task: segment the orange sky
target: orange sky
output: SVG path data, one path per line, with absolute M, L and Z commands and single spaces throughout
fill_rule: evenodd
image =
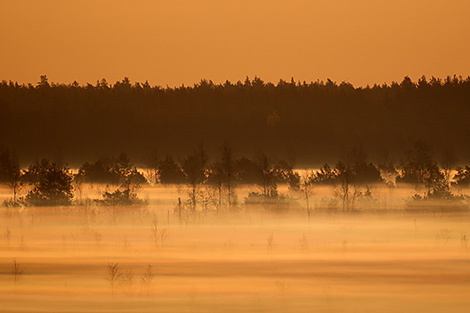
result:
M 399 81 L 406 75 L 416 79 L 423 74 L 429 76 L 470 75 L 470 0 L 357 0 L 291 1 L 241 0 L 161 1 L 157 0 L 109 1 L 40 0 L 34 1 L 0 0 L 0 79 L 35 83 L 43 73 L 52 81 L 70 83 L 75 80 L 81 83 L 94 83 L 103 77 L 112 83 L 128 75 L 133 82 L 148 80 L 150 84 L 167 85 L 193 84 L 203 78 L 211 79 L 216 82 L 244 80 L 245 76 L 258 76 L 267 81 L 277 82 L 280 78 L 307 81 L 330 78 L 336 82 L 349 81 L 355 85 Z

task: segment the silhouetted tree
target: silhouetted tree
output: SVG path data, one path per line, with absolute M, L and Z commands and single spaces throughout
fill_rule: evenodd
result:
M 131 162 L 127 154 L 122 153 L 118 158 L 114 159 L 112 170 L 112 172 L 118 174 L 120 181 L 120 187 L 113 192 L 104 191 L 103 195 L 103 199 L 101 203 L 105 205 L 115 206 L 140 205 L 145 204 L 145 202 L 137 197 L 136 190 L 140 188 L 141 184 L 145 184 L 148 182 L 145 178 L 136 168 Z
M 50 87 L 50 85 L 48 81 L 47 75 L 41 75 L 40 78 L 40 80 L 37 84 L 37 88 L 46 88 Z
M 257 184 L 259 181 L 259 174 L 258 167 L 255 161 L 253 161 L 245 157 L 243 157 L 238 160 L 235 161 L 236 175 L 237 181 L 243 184 Z
M 231 149 L 226 142 L 225 142 L 221 149 L 220 168 L 222 172 L 222 179 L 223 183 L 226 187 L 227 191 L 228 203 L 229 207 L 231 207 L 233 202 L 234 190 L 235 178 L 236 174 L 235 161 Z
M 222 201 L 224 190 L 227 197 L 227 203 L 230 209 L 233 203 L 234 193 L 235 179 L 237 175 L 236 162 L 232 154 L 232 151 L 226 142 L 220 149 L 219 159 L 212 163 L 208 172 L 207 179 L 207 183 L 213 186 L 217 189 L 218 195 L 218 207 L 220 208 L 222 204 Z
M 73 196 L 73 189 L 72 182 L 73 176 L 68 167 L 59 165 L 55 163 L 50 163 L 48 160 L 45 159 L 32 165 L 28 169 L 25 174 L 29 181 L 33 184 L 34 188 L 28 192 L 25 198 L 25 204 L 32 206 L 66 206 L 71 205 Z
M 306 201 L 306 206 L 307 212 L 308 220 L 309 222 L 311 217 L 310 202 L 310 197 L 313 193 L 314 189 L 315 173 L 312 171 L 309 172 L 305 171 L 300 177 L 299 190 L 303 195 Z
M 265 198 L 274 198 L 278 197 L 277 184 L 278 175 L 276 170 L 272 167 L 266 155 L 262 153 L 256 157 L 255 162 L 257 166 L 258 176 L 258 185 L 260 186 L 262 194 Z
M 354 170 L 350 162 L 347 159 L 345 162 L 339 161 L 336 166 L 337 179 L 339 180 L 340 184 L 339 195 L 342 200 L 342 207 L 344 212 L 349 212 L 351 207 L 351 186 L 354 174 Z
M 148 183 L 144 176 L 137 169 L 131 162 L 130 157 L 125 153 L 121 153 L 115 160 L 113 163 L 113 171 L 119 175 L 120 179 L 121 185 L 140 185 Z
M 457 169 L 457 172 L 454 177 L 454 185 L 458 186 L 459 187 L 469 187 L 470 185 L 470 168 L 467 164 L 464 168 L 460 167 Z
M 126 181 L 130 181 L 137 184 L 145 184 L 148 182 L 141 173 L 137 171 L 136 167 L 132 164 L 128 155 L 122 152 L 117 158 L 105 159 L 100 159 L 91 164 L 87 162 L 81 166 L 75 178 L 76 180 L 81 182 L 96 183 L 111 184 L 115 185 L 122 184 Z
M 342 200 L 343 211 L 350 211 L 354 202 L 358 196 L 370 196 L 370 189 L 369 184 L 383 182 L 383 178 L 381 177 L 379 169 L 372 163 L 367 161 L 367 155 L 361 145 L 360 147 L 354 147 L 350 152 L 345 155 L 343 160 L 339 161 L 336 166 L 335 171 L 337 179 L 340 183 L 339 195 Z M 364 193 L 360 190 L 365 187 Z
M 225 181 L 226 183 L 226 177 L 224 171 L 223 166 L 221 162 L 215 162 L 211 164 L 210 164 L 209 168 L 207 172 L 207 182 L 209 186 L 213 186 L 216 189 L 217 193 L 217 211 L 218 213 L 222 206 L 222 197 L 224 186 Z
M 431 145 L 422 141 L 420 141 L 415 143 L 412 149 L 408 151 L 405 159 L 402 163 L 401 174 L 396 181 L 400 182 L 411 183 L 416 185 L 425 187 L 425 196 L 429 196 L 441 194 L 446 194 L 450 192 L 448 184 L 443 173 L 434 159 Z
M 158 183 L 158 171 L 160 160 L 157 152 L 154 151 L 146 157 L 145 164 L 145 165 L 147 169 L 148 179 L 150 183 L 154 184 Z
M 338 173 L 333 169 L 330 166 L 330 165 L 326 163 L 319 170 L 314 173 L 313 179 L 315 183 L 320 184 L 333 184 L 336 182 Z
M 352 149 L 346 157 L 348 160 L 348 162 L 352 168 L 353 175 L 352 178 L 352 182 L 356 184 L 368 184 L 380 182 L 383 182 L 379 169 L 372 163 L 367 161 L 367 155 L 362 146 L 360 146 Z
M 80 168 L 75 178 L 77 181 L 91 183 L 113 184 L 118 185 L 121 179 L 119 173 L 113 170 L 112 162 L 104 159 L 100 159 L 93 163 L 85 162 Z
M 289 209 L 289 202 L 284 195 L 278 193 L 277 185 L 279 177 L 279 173 L 271 164 L 268 158 L 264 153 L 260 153 L 255 157 L 254 162 L 256 169 L 258 181 L 257 182 L 260 192 L 250 192 L 248 196 L 245 200 L 245 204 L 252 205 L 261 205 L 266 211 L 277 212 L 283 212 Z
M 196 209 L 198 188 L 206 179 L 206 167 L 208 159 L 206 154 L 202 147 L 198 148 L 200 149 L 195 149 L 183 162 L 182 169 L 187 181 L 187 183 L 190 187 L 189 194 L 192 207 L 193 211 Z
M 127 184 L 123 184 L 121 187 L 112 192 L 105 191 L 103 194 L 103 200 L 99 200 L 98 203 L 105 206 L 124 206 L 139 205 L 143 205 L 147 203 L 143 200 L 138 198 L 137 194 L 134 190 L 139 186 L 134 186 Z
M 22 184 L 21 175 L 21 171 L 19 161 L 17 156 L 6 149 L 2 149 L 0 152 L 0 183 L 7 183 L 13 194 L 12 202 L 7 201 L 9 206 L 18 206 L 17 196 L 18 190 Z
M 290 189 L 293 191 L 299 191 L 300 187 L 300 175 L 294 171 L 294 166 L 288 162 L 284 160 L 280 160 L 275 166 L 274 169 L 277 175 L 277 177 L 278 181 L 283 182 L 288 184 Z
M 158 169 L 158 176 L 160 181 L 163 185 L 176 184 L 180 184 L 185 183 L 185 176 L 181 168 L 174 160 L 171 155 L 167 155 L 165 159 L 159 162 Z
M 454 169 L 457 163 L 457 157 L 453 151 L 448 149 L 444 150 L 442 154 L 439 162 L 443 172 L 445 181 L 449 184 L 451 183 L 451 178 L 452 172 Z
M 378 168 L 382 177 L 384 181 L 389 187 L 393 187 L 395 184 L 399 173 L 398 170 L 394 164 L 389 158 L 386 154 L 379 163 Z

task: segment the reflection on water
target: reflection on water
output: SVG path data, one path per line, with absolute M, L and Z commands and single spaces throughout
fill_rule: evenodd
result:
M 0 216 L 0 300 L 2 312 L 213 312 L 399 312 L 408 311 L 443 312 L 467 312 L 470 305 L 470 257 L 467 240 L 470 235 L 469 213 L 405 213 L 399 210 L 352 214 L 316 212 L 308 222 L 300 207 L 287 214 L 272 214 L 246 207 L 236 213 L 207 214 L 181 223 L 173 212 L 172 199 L 178 199 L 177 191 L 170 193 L 153 195 L 150 207 L 125 209 L 84 207 L 68 209 L 30 209 Z

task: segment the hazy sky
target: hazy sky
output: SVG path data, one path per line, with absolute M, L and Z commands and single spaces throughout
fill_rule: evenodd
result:
M 51 81 L 69 83 L 74 81 L 95 83 L 97 79 L 105 78 L 112 83 L 128 75 L 132 82 L 148 80 L 150 84 L 167 85 L 193 84 L 203 78 L 217 82 L 242 80 L 256 75 L 267 81 L 277 82 L 281 78 L 311 81 L 331 79 L 338 82 L 349 81 L 355 85 L 399 81 L 406 75 L 416 79 L 423 74 L 427 76 L 470 75 L 470 0 L 337 0 L 311 1 L 223 0 L 161 1 L 157 0 L 109 1 L 40 0 L 34 1 L 0 0 L 0 79 L 34 83 L 45 73 Z

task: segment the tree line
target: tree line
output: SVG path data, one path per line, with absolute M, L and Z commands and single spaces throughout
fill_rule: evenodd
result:
M 42 156 L 52 159 L 66 160 L 75 166 L 102 155 L 116 155 L 126 150 L 140 163 L 155 151 L 168 153 L 180 159 L 189 153 L 195 144 L 202 144 L 210 156 L 215 156 L 223 142 L 229 142 L 233 148 L 245 155 L 253 155 L 263 151 L 269 156 L 292 161 L 308 166 L 319 166 L 323 161 L 333 162 L 353 146 L 361 145 L 375 157 L 386 155 L 397 158 L 405 152 L 404 148 L 419 140 L 430 142 L 438 151 L 453 150 L 460 159 L 470 158 L 470 125 L 466 119 L 470 114 L 470 78 L 450 77 L 443 79 L 422 77 L 414 82 L 407 76 L 400 82 L 356 88 L 347 82 L 320 81 L 306 82 L 280 80 L 276 85 L 256 77 L 243 81 L 215 84 L 209 80 L 203 80 L 192 86 L 168 87 L 152 86 L 147 83 L 131 82 L 128 77 L 112 84 L 103 79 L 91 84 L 81 85 L 75 82 L 68 84 L 51 83 L 44 74 L 36 84 L 22 84 L 4 81 L 0 82 L 0 145 L 18 153 L 25 161 L 30 162 Z
M 51 162 L 45 158 L 22 170 L 17 155 L 6 149 L 0 150 L 0 183 L 7 184 L 13 193 L 12 198 L 4 202 L 4 206 L 65 206 L 82 203 L 75 197 L 84 184 L 104 184 L 115 187 L 114 192 L 104 191 L 101 199 L 93 200 L 95 204 L 112 206 L 121 205 L 142 205 L 146 202 L 139 199 L 136 192 L 141 185 L 152 184 L 175 185 L 173 184 L 187 185 L 187 207 L 196 212 L 198 206 L 212 205 L 218 210 L 224 207 L 233 208 L 238 202 L 236 191 L 237 186 L 245 184 L 257 185 L 258 189 L 250 194 L 244 202 L 254 204 L 281 203 L 286 197 L 278 192 L 278 184 L 287 184 L 292 192 L 304 195 L 309 209 L 308 200 L 315 186 L 326 185 L 335 186 L 337 194 L 341 200 L 343 209 L 347 212 L 357 196 L 370 196 L 370 186 L 377 184 L 387 185 L 393 187 L 400 183 L 412 184 L 419 192 L 414 196 L 415 200 L 435 199 L 444 200 L 452 200 L 463 199 L 464 195 L 457 195 L 452 191 L 452 187 L 465 188 L 470 186 L 470 166 L 457 167 L 457 158 L 450 154 L 438 161 L 430 144 L 425 142 L 416 142 L 404 155 L 399 163 L 387 162 L 376 164 L 370 161 L 367 153 L 362 146 L 353 148 L 331 167 L 327 162 L 317 170 L 296 171 L 293 164 L 283 160 L 274 163 L 264 154 L 259 154 L 251 159 L 245 157 L 237 158 L 227 143 L 220 147 L 217 157 L 211 160 L 202 146 L 196 148 L 181 160 L 177 161 L 169 154 L 162 158 L 154 158 L 149 161 L 144 172 L 138 170 L 127 154 L 123 153 L 116 157 L 99 159 L 93 162 L 84 162 L 74 174 L 67 165 Z M 23 186 L 27 186 L 27 194 L 18 198 L 18 192 Z M 208 186 L 211 191 L 210 197 L 201 189 Z

